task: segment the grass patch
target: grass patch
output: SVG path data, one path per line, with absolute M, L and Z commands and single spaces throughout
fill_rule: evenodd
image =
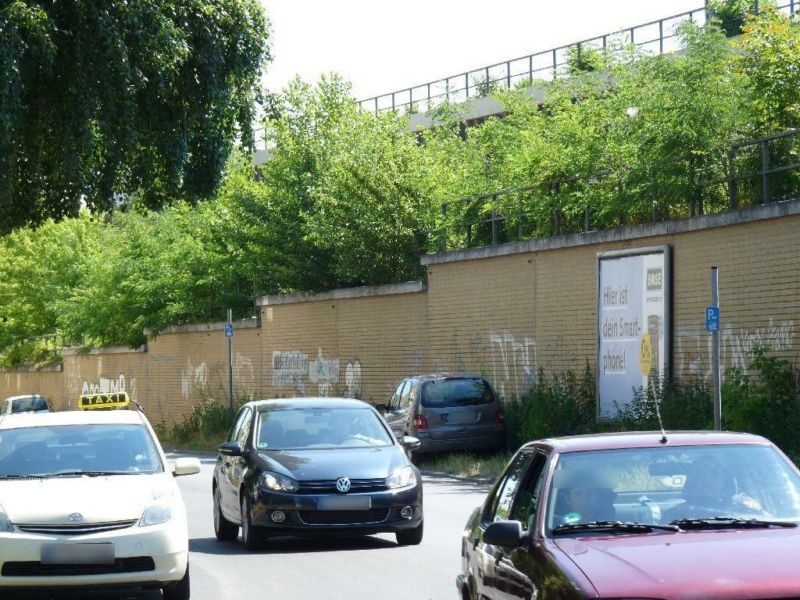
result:
M 487 452 L 483 453 L 467 452 L 454 452 L 420 457 L 418 465 L 421 469 L 446 473 L 453 476 L 479 478 L 495 479 L 510 459 L 513 452 L 503 450 L 499 452 Z

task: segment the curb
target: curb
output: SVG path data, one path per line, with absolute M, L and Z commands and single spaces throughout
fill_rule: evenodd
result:
M 420 469 L 420 473 L 425 476 L 454 479 L 460 481 L 478 484 L 492 484 L 497 479 L 494 477 L 490 478 L 482 477 L 472 477 L 460 475 L 456 475 L 449 473 L 424 469 Z

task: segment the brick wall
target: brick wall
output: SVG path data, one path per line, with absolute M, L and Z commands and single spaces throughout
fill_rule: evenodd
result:
M 704 307 L 710 302 L 709 266 L 720 267 L 721 338 L 723 367 L 745 367 L 752 345 L 770 346 L 775 353 L 797 363 L 800 359 L 800 202 L 795 201 L 732 213 L 695 218 L 683 221 L 461 251 L 422 257 L 428 271 L 427 283 L 342 290 L 311 296 L 268 297 L 260 299 L 260 321 L 239 322 L 234 339 L 234 377 L 237 398 L 251 398 L 298 394 L 354 396 L 377 402 L 386 401 L 400 378 L 415 373 L 446 370 L 482 371 L 504 395 L 520 394 L 534 384 L 540 368 L 548 372 L 583 369 L 587 361 L 594 365 L 596 352 L 598 252 L 667 244 L 672 248 L 673 289 L 672 366 L 678 377 L 706 377 L 709 371 L 709 336 L 704 330 Z M 149 343 L 146 352 L 115 349 L 66 355 L 62 371 L 0 372 L 0 396 L 37 391 L 52 398 L 59 407 L 73 406 L 83 389 L 124 389 L 144 405 L 155 422 L 180 420 L 201 398 L 227 398 L 227 345 L 221 323 L 173 328 Z

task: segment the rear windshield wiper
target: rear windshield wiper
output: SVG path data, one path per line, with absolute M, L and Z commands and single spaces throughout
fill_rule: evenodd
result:
M 649 533 L 655 530 L 677 532 L 681 530 L 677 524 L 663 525 L 616 521 L 592 521 L 592 522 L 569 524 L 559 526 L 553 529 L 553 535 L 563 535 L 575 532 L 591 531 L 621 533 Z
M 92 477 L 118 475 L 127 475 L 138 474 L 138 472 L 116 471 L 93 471 L 74 470 L 70 471 L 64 471 L 55 473 L 51 473 L 43 476 L 48 478 L 59 477 L 74 477 L 83 476 Z
M 758 528 L 779 527 L 792 528 L 797 527 L 797 523 L 793 522 L 764 520 L 758 519 L 745 519 L 727 516 L 715 516 L 717 517 L 699 518 L 688 518 L 671 521 L 670 524 L 680 527 L 682 529 L 727 529 L 750 528 Z

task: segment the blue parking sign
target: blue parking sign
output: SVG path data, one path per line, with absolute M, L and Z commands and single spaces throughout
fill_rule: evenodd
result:
M 719 332 L 719 325 L 720 311 L 718 306 L 710 306 L 706 308 L 706 332 Z
M 226 337 L 233 337 L 233 324 L 231 323 L 226 323 L 224 328 Z

